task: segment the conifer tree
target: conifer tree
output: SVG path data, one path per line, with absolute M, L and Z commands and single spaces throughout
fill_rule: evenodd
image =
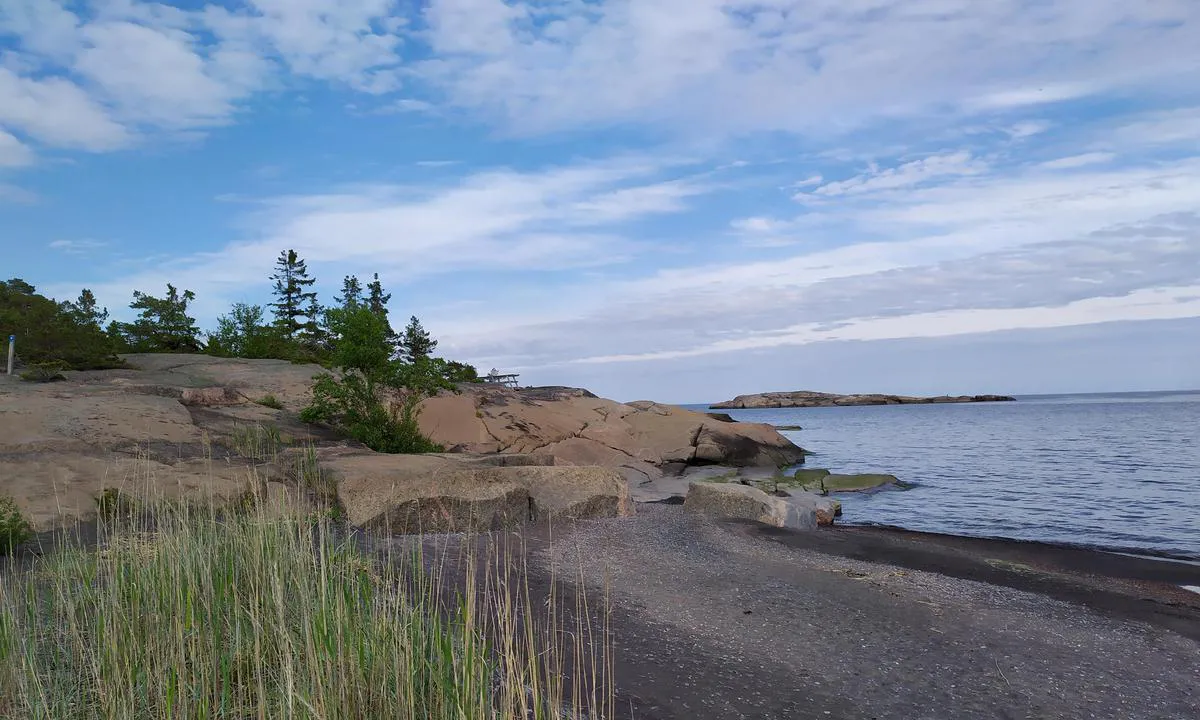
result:
M 368 309 L 383 321 L 386 328 L 388 338 L 394 343 L 398 337 L 389 322 L 387 305 L 393 294 L 384 292 L 378 273 L 374 273 L 372 282 L 367 285 L 368 296 L 366 302 Z
M 339 297 L 334 298 L 342 307 L 347 308 L 356 307 L 362 303 L 362 287 L 357 277 L 353 275 L 344 276 L 342 295 Z
M 399 343 L 402 361 L 409 363 L 415 363 L 422 360 L 429 360 L 438 343 L 424 328 L 416 316 L 412 316 L 401 337 Z
M 274 282 L 274 294 L 277 300 L 270 304 L 274 314 L 276 324 L 286 337 L 293 339 L 303 339 L 316 340 L 319 334 L 317 319 L 320 311 L 316 292 L 308 289 L 315 283 L 315 279 L 308 275 L 306 261 L 300 258 L 294 250 L 282 251 L 277 260 L 275 272 L 271 277 Z
M 130 308 L 140 311 L 139 316 L 133 323 L 121 325 L 121 329 L 132 349 L 139 352 L 195 352 L 199 350 L 200 344 L 198 339 L 199 331 L 194 319 L 187 314 L 188 304 L 195 299 L 195 293 L 186 289 L 181 295 L 173 285 L 168 284 L 166 298 L 159 298 L 135 290 Z
M 106 308 L 98 308 L 98 303 L 91 289 L 83 288 L 79 297 L 74 303 L 63 303 L 62 308 L 67 313 L 79 324 L 103 328 L 109 314 Z

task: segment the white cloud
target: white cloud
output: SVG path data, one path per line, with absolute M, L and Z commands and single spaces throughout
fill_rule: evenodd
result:
M 1147 113 L 1119 127 L 1109 136 L 1108 141 L 1123 145 L 1134 145 L 1138 146 L 1186 143 L 1194 147 L 1200 140 L 1200 107 L 1189 107 L 1166 111 Z
M 9 167 L 20 167 L 33 164 L 35 157 L 34 152 L 14 136 L 0 129 L 0 168 Z
M 974 98 L 967 104 L 971 107 L 982 110 L 1007 110 L 1045 104 L 1049 104 L 1086 97 L 1096 92 L 1096 86 L 1088 83 L 1064 83 L 1033 87 L 1029 86 L 991 92 Z
M 710 193 L 715 187 L 711 184 L 692 179 L 685 179 L 616 189 L 589 197 L 571 205 L 563 221 L 573 225 L 579 224 L 586 225 L 612 223 L 640 216 L 679 212 L 687 207 L 685 199 Z
M 69 9 L 59 0 L 9 0 L 0 11 L 0 35 L 16 37 L 18 52 L 9 54 L 0 69 L 0 125 L 16 128 L 48 146 L 100 151 L 124 147 L 146 130 L 201 130 L 229 122 L 240 103 L 256 91 L 279 85 L 278 69 L 281 63 L 295 75 L 344 84 L 365 92 L 386 92 L 397 87 L 401 19 L 390 14 L 399 7 L 391 0 L 255 0 L 236 13 L 214 2 L 189 10 L 138 0 L 115 0 Z
M 84 91 L 70 81 L 62 78 L 35 79 L 22 77 L 4 67 L 0 67 L 0 125 L 16 128 L 28 135 L 52 146 L 98 151 L 116 149 L 128 144 L 130 137 L 125 128 L 110 118 L 109 114 Z
M 918 160 L 908 162 L 893 168 L 881 169 L 874 167 L 864 174 L 843 181 L 831 182 L 817 187 L 811 194 L 825 197 L 852 194 L 861 194 L 912 187 L 934 180 L 948 177 L 977 175 L 987 170 L 987 164 L 964 151 L 935 155 Z M 806 199 L 809 193 L 799 193 L 795 199 Z
M 287 87 L 293 78 L 314 79 L 385 97 L 379 106 L 393 112 L 440 113 L 453 106 L 479 112 L 517 134 L 628 123 L 668 127 L 680 137 L 711 138 L 742 132 L 781 130 L 815 136 L 837 135 L 883 118 L 929 117 L 926 112 L 990 113 L 1119 89 L 1154 90 L 1187 77 L 1200 11 L 1190 0 L 1101 4 L 1056 0 L 1029 9 L 1023 0 L 970 3 L 942 0 L 874 0 L 864 5 L 831 0 L 682 0 L 582 2 L 578 0 L 430 0 L 420 13 L 398 0 L 249 0 L 235 8 L 214 0 L 179 7 L 139 0 L 64 5 L 63 0 L 8 0 L 0 14 L 0 31 L 18 39 L 0 88 L 0 122 L 48 145 L 95 150 L 121 148 L 146 129 L 199 130 L 229 122 L 244 101 L 260 90 Z M 1043 131 L 1044 121 L 1024 120 L 1010 126 L 1014 138 Z
M 1119 298 L 1103 297 L 1086 299 L 1055 307 L 1011 308 L 953 310 L 885 318 L 854 318 L 830 330 L 815 322 L 795 325 L 761 336 L 716 342 L 704 347 L 662 351 L 651 353 L 597 356 L 574 359 L 572 363 L 583 364 L 669 360 L 721 353 L 764 349 L 833 341 L 872 341 L 896 339 L 933 338 L 1021 329 L 1026 330 L 1065 327 L 1125 321 L 1165 320 L 1200 317 L 1200 285 L 1140 290 Z
M 377 114 L 418 114 L 435 115 L 439 113 L 438 106 L 428 101 L 411 98 L 400 98 L 374 111 Z
M 620 230 L 623 223 L 652 215 L 679 211 L 683 199 L 705 191 L 686 177 L 666 181 L 661 176 L 676 169 L 672 163 L 651 158 L 630 157 L 550 168 L 535 172 L 481 171 L 440 187 L 397 185 L 352 186 L 339 193 L 279 197 L 258 201 L 243 222 L 250 238 L 210 253 L 202 253 L 115 278 L 94 288 L 101 300 L 116 307 L 131 287 L 158 287 L 169 281 L 198 292 L 198 312 L 222 313 L 230 301 L 269 274 L 272 262 L 281 248 L 295 248 L 319 274 L 336 276 L 369 267 L 397 283 L 460 270 L 486 270 L 493 273 L 552 272 L 604 266 L 627 261 L 638 249 Z
M 1051 128 L 1052 124 L 1047 121 L 1035 120 L 1019 122 L 1004 131 L 1014 139 L 1022 139 L 1035 136 L 1045 132 Z
M 657 2 L 549 3 L 515 0 L 432 0 L 428 11 L 430 44 L 435 57 L 422 67 L 424 78 L 443 90 L 452 104 L 487 112 L 517 133 L 628 122 L 668 124 L 679 132 L 785 130 L 827 135 L 883 117 L 903 117 L 948 107 L 969 112 L 1009 111 L 1122 88 L 1141 90 L 1182 82 L 1192 73 L 1200 7 L 1188 0 L 1117 4 L 1060 0 L 1031 7 L 1023 0 L 966 3 L 941 0 L 877 0 L 858 4 L 832 0 L 663 0 Z
M 1071 169 L 1093 165 L 1110 163 L 1117 156 L 1113 153 L 1103 152 L 1092 152 L 1065 157 L 1054 160 L 1041 163 L 1041 167 L 1048 169 Z
M 1104 314 L 1136 320 L 1142 303 L 1160 288 L 1200 285 L 1200 226 L 1195 199 L 1200 193 L 1200 160 L 1189 159 L 1151 166 L 1104 170 L 1083 167 L 1069 174 L 1032 166 L 948 178 L 935 187 L 919 186 L 874 195 L 869 206 L 854 194 L 832 196 L 816 221 L 806 214 L 792 221 L 755 216 L 735 224 L 735 229 L 771 239 L 775 247 L 806 238 L 812 248 L 784 257 L 666 268 L 639 278 L 606 281 L 551 304 L 530 299 L 520 313 L 504 305 L 469 318 L 431 317 L 445 333 L 447 347 L 492 364 L 535 368 L 587 357 L 693 355 L 798 342 L 787 330 L 796 318 L 805 318 L 804 338 L 849 339 L 872 328 L 920 328 L 897 319 L 912 316 L 955 333 L 987 331 L 1004 327 L 1043 327 L 1054 318 L 1063 325 L 1101 320 Z M 1196 312 L 1196 304 L 1159 298 L 1147 318 L 1183 317 Z M 977 326 L 968 322 L 976 310 L 981 312 Z M 857 235 L 874 240 L 844 243 Z
M 767 233 L 776 232 L 782 229 L 789 227 L 789 223 L 775 219 L 766 217 L 749 217 L 735 220 L 731 223 L 731 227 L 736 230 L 755 233 Z
M 89 23 L 80 34 L 87 44 L 78 54 L 72 66 L 75 71 L 92 82 L 123 120 L 169 128 L 203 127 L 224 121 L 233 111 L 232 101 L 239 95 L 237 89 L 211 76 L 207 60 L 198 53 L 191 35 L 183 31 L 151 28 L 125 21 Z
M 75 240 L 59 239 L 49 243 L 48 248 L 67 254 L 74 255 L 83 255 L 107 247 L 110 243 L 94 239 L 79 239 Z
M 252 0 L 246 12 L 234 13 L 215 5 L 206 6 L 203 16 L 204 23 L 222 38 L 235 39 L 278 56 L 295 75 L 343 83 L 359 90 L 372 93 L 386 92 L 397 88 L 399 77 L 395 69 L 400 63 L 399 49 L 402 42 L 399 32 L 408 22 L 396 14 L 400 6 L 396 0 Z

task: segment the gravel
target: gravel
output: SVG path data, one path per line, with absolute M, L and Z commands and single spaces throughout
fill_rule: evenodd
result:
M 806 549 L 801 535 L 776 543 L 745 525 L 712 522 L 675 506 L 647 504 L 635 518 L 578 522 L 530 544 L 543 573 L 554 567 L 560 576 L 581 573 L 593 594 L 606 587 L 611 597 L 619 697 L 626 716 L 640 718 L 1177 718 L 1200 717 L 1200 642 L 1166 627 L 1020 589 L 894 565 L 852 559 L 821 549 Z

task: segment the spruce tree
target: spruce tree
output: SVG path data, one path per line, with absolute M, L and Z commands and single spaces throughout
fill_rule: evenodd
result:
M 412 316 L 401 337 L 399 343 L 402 361 L 409 363 L 415 363 L 422 360 L 429 360 L 438 343 L 424 328 L 416 316 Z
M 274 314 L 276 324 L 287 338 L 296 339 L 303 335 L 305 339 L 315 340 L 319 333 L 317 318 L 320 313 L 316 292 L 308 289 L 315 283 L 315 278 L 309 277 L 305 261 L 293 250 L 282 251 L 277 261 L 275 273 L 270 277 L 274 282 L 274 294 L 277 300 L 270 304 Z
M 383 321 L 390 341 L 396 342 L 397 336 L 389 321 L 387 305 L 393 294 L 384 292 L 378 273 L 374 273 L 372 282 L 367 285 L 368 297 L 366 302 L 368 309 Z
M 358 306 L 362 303 L 362 287 L 357 277 L 353 275 L 344 276 L 342 295 L 334 298 L 343 308 L 350 308 Z

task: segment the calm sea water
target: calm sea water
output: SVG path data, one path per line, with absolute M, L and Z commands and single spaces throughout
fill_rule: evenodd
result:
M 803 430 L 783 433 L 814 454 L 807 458 L 807 467 L 826 467 L 836 472 L 887 472 L 918 485 L 914 490 L 840 495 L 846 524 L 882 524 L 922 531 L 1043 541 L 1200 560 L 1200 392 L 1022 397 L 1011 403 L 743 410 L 729 412 L 735 419 L 782 425 L 801 425 Z

